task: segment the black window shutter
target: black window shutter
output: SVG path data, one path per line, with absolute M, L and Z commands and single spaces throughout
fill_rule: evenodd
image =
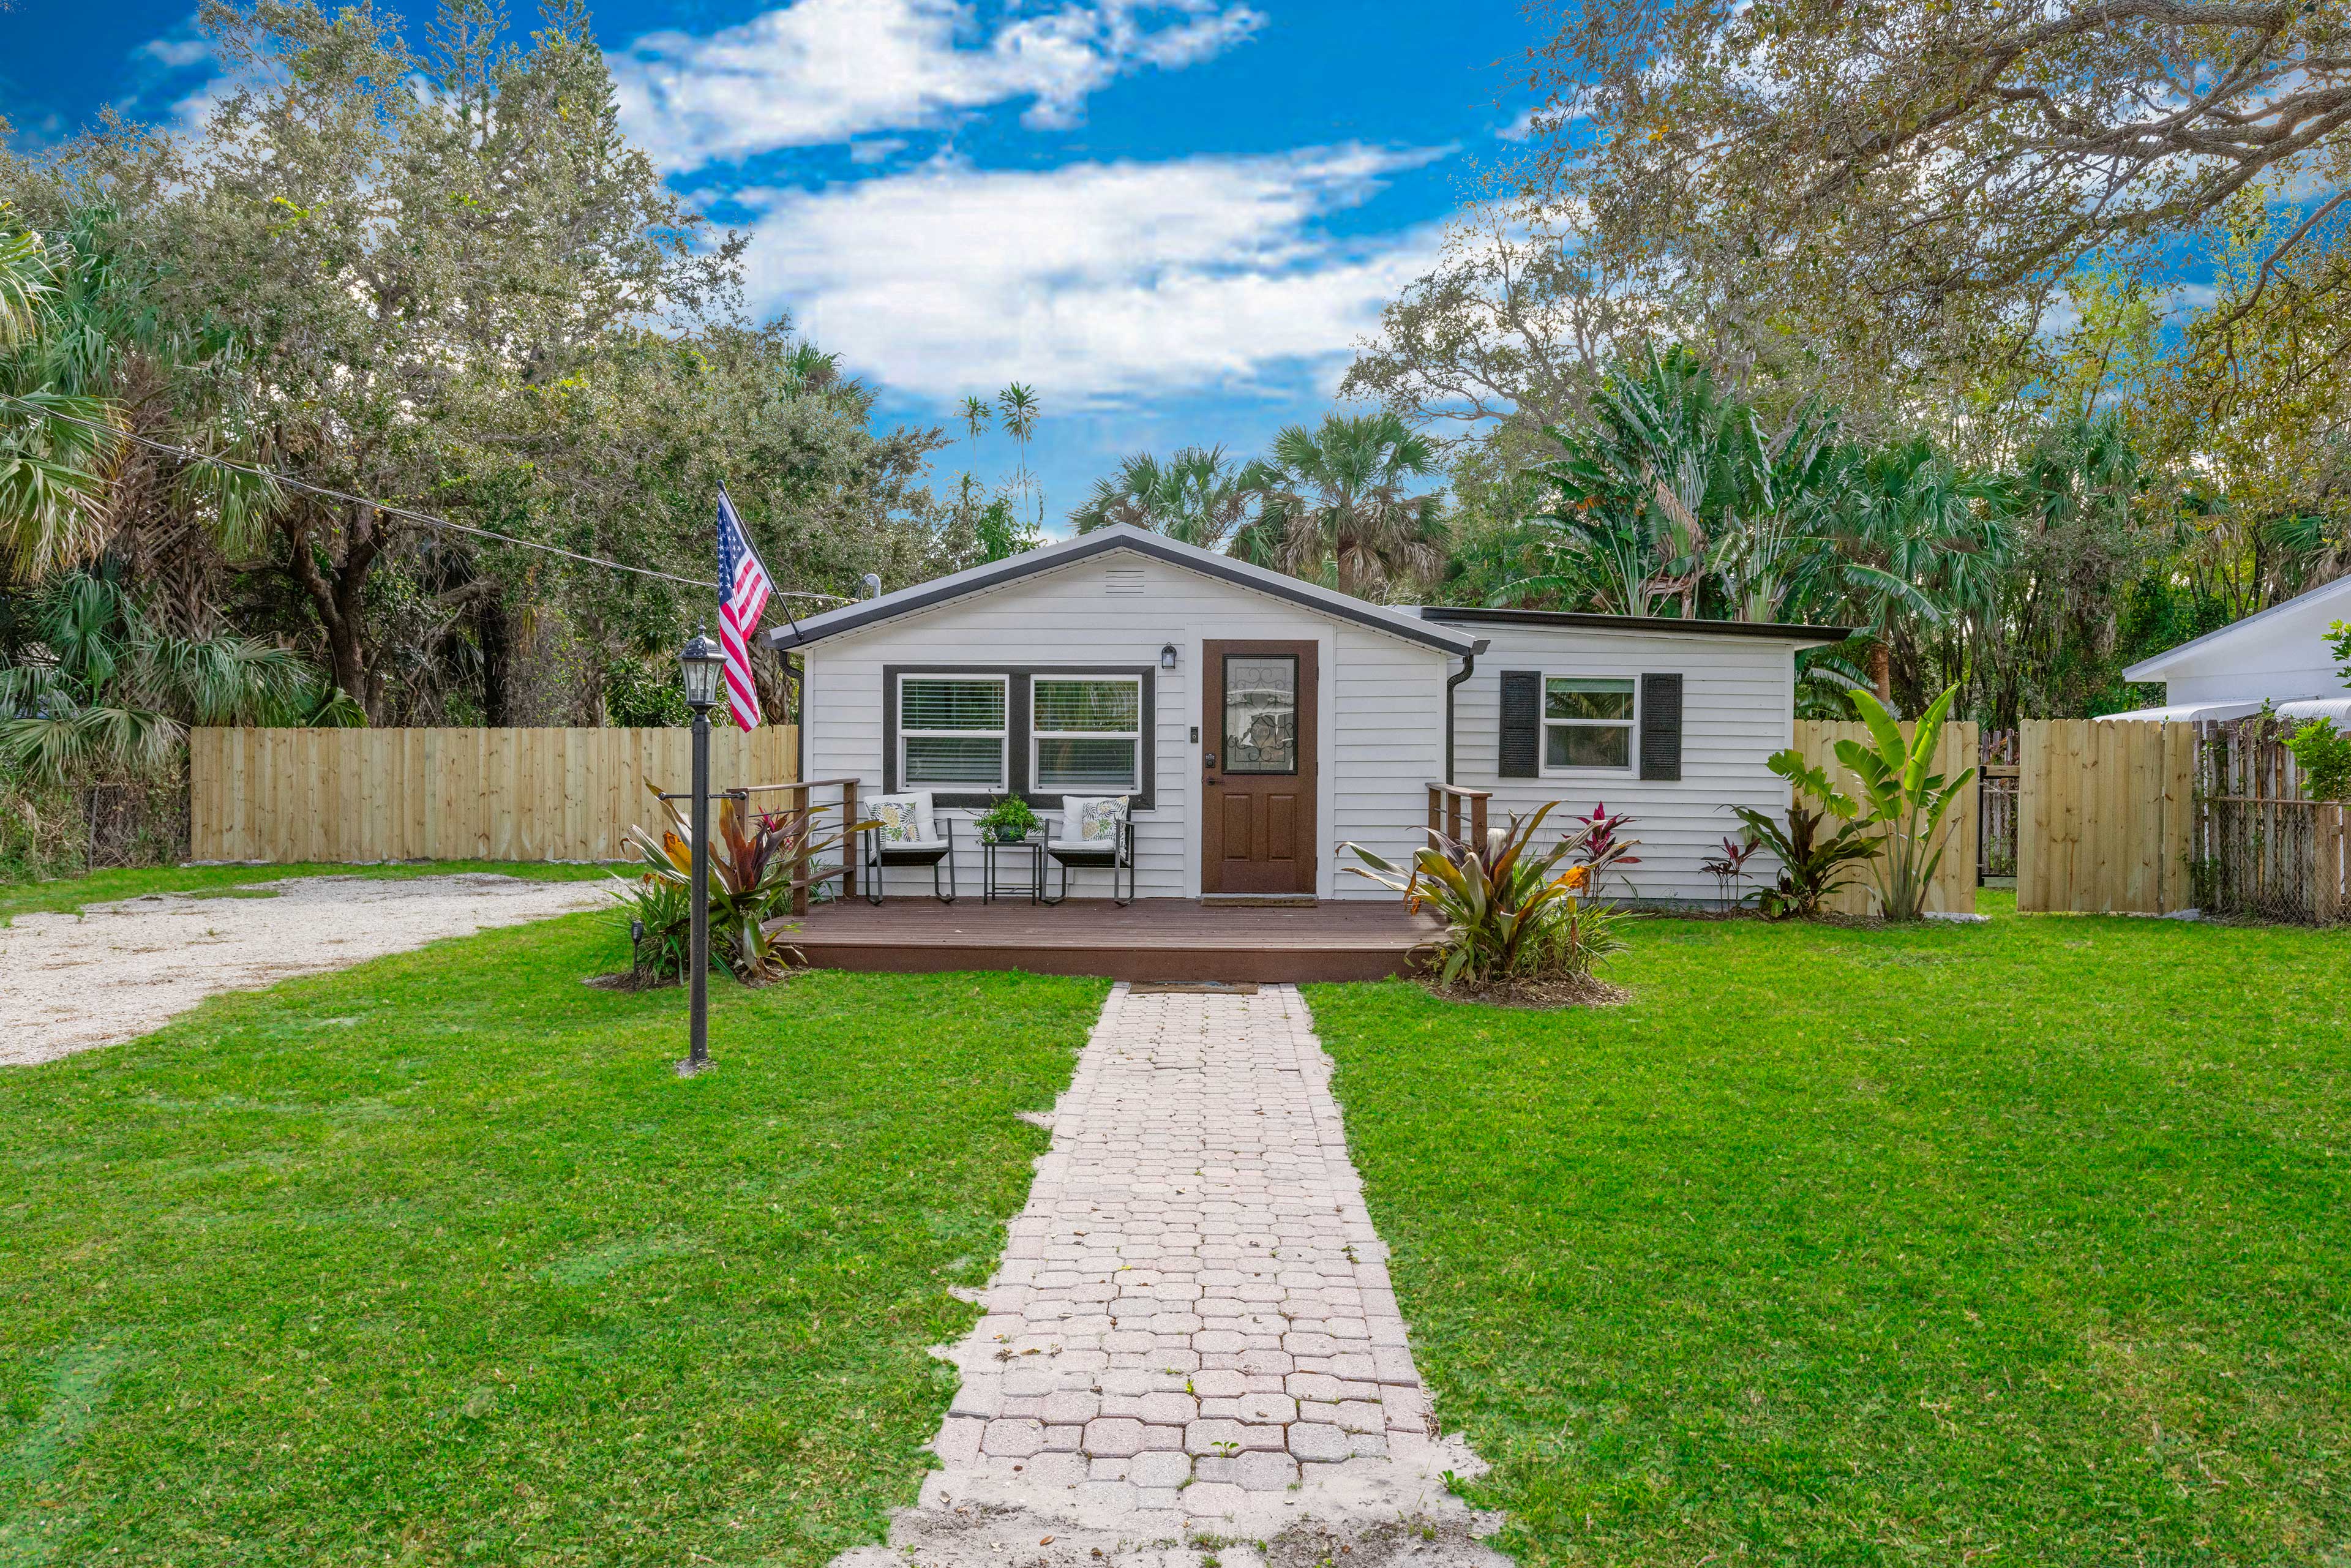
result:
M 1683 674 L 1645 674 L 1641 678 L 1640 776 L 1643 780 L 1679 780 L 1682 777 Z
M 1540 778 L 1541 763 L 1542 678 L 1540 672 L 1505 670 L 1500 673 L 1499 776 L 1505 778 Z

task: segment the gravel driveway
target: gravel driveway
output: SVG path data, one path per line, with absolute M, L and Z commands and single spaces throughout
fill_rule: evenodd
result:
M 399 880 L 336 876 L 290 878 L 205 895 L 159 894 L 88 907 L 78 914 L 26 914 L 0 930 L 0 1066 L 26 1065 L 136 1038 L 217 992 L 264 988 L 289 977 L 336 969 L 442 938 L 590 909 L 610 904 L 600 882 L 538 882 L 482 873 Z

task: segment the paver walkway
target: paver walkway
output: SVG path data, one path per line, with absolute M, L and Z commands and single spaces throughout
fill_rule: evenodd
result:
M 1270 985 L 1254 995 L 1139 994 L 1116 987 L 1051 1120 L 1054 1134 L 973 1333 L 950 1354 L 963 1379 L 935 1446 L 945 1463 L 893 1531 L 893 1562 L 1095 1562 L 1106 1531 L 1124 1548 L 1204 1533 L 1251 1541 L 1300 1532 L 1349 1535 L 1415 1519 L 1412 1551 L 1351 1556 L 1348 1561 L 1502 1562 L 1468 1540 L 1474 1521 L 1440 1479 L 1476 1463 L 1459 1441 L 1439 1442 L 1329 1086 L 1332 1072 L 1296 988 Z

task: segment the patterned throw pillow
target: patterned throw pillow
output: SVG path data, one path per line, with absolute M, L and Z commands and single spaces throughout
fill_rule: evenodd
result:
M 1128 796 L 1095 798 L 1066 797 L 1064 800 L 1064 839 L 1070 841 L 1114 844 L 1127 815 Z
M 867 815 L 879 823 L 882 840 L 885 843 L 927 841 L 933 837 L 930 829 L 930 796 L 926 793 L 876 797 L 866 809 Z

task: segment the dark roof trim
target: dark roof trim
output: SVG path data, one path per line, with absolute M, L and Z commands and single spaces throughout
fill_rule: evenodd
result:
M 1853 634 L 1854 628 L 1789 623 L 1760 622 L 1500 608 L 1422 606 L 1420 612 L 1425 619 L 1441 623 L 1471 625 L 1507 624 L 1742 638 L 1826 643 L 1842 641 Z
M 1353 621 L 1401 639 L 1418 643 L 1458 656 L 1469 651 L 1474 639 L 1436 624 L 1418 624 L 1410 611 L 1372 605 L 1123 525 L 1085 535 L 1061 546 L 1050 546 L 877 599 L 841 608 L 760 633 L 770 647 L 782 652 L 988 590 L 1116 549 L 1132 550 L 1270 596 L 1285 599 L 1323 614 Z

